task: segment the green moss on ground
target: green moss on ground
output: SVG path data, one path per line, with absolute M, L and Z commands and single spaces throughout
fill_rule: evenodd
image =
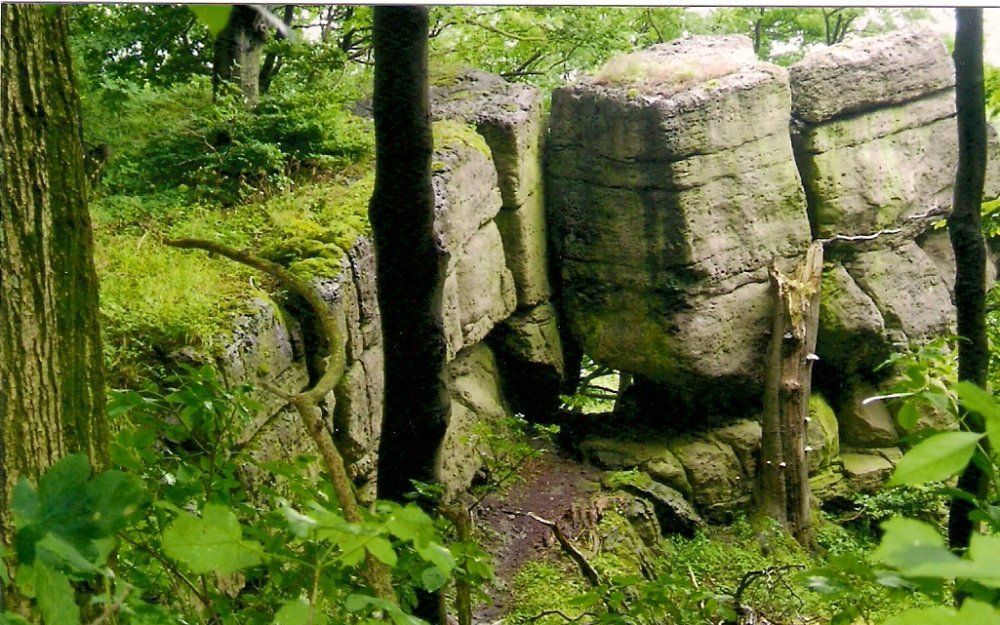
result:
M 530 561 L 522 567 L 513 580 L 512 584 L 513 610 L 503 621 L 508 625 L 532 622 L 541 625 L 553 625 L 565 623 L 564 619 L 555 614 L 538 618 L 534 617 L 546 611 L 559 610 L 572 617 L 578 616 L 582 610 L 571 605 L 571 599 L 586 591 L 586 584 L 579 576 L 578 571 L 563 563 L 544 560 Z
M 341 270 L 344 255 L 360 236 L 370 233 L 366 210 L 373 186 L 373 175 L 369 173 L 360 178 L 308 184 L 266 200 L 229 208 L 185 202 L 183 194 L 162 194 L 138 197 L 114 196 L 97 199 L 93 204 L 97 267 L 100 279 L 104 336 L 111 383 L 117 386 L 132 386 L 157 375 L 157 370 L 177 349 L 188 348 L 201 358 L 210 358 L 222 349 L 234 318 L 247 310 L 247 303 L 254 297 L 267 296 L 262 289 L 271 285 L 264 276 L 229 260 L 199 252 L 168 248 L 161 240 L 182 237 L 203 238 L 254 251 L 283 264 L 305 277 L 332 277 Z

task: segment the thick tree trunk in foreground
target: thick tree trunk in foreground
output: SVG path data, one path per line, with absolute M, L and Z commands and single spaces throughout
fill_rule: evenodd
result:
M 981 208 L 987 156 L 987 133 L 984 98 L 982 9 L 960 8 L 956 10 L 957 27 L 954 56 L 956 71 L 956 96 L 959 148 L 952 212 L 948 219 L 948 229 L 956 261 L 955 303 L 957 312 L 959 379 L 969 381 L 985 388 L 988 377 L 989 352 L 985 321 L 986 279 L 986 251 L 981 222 Z M 951 548 L 961 551 L 968 547 L 974 524 L 968 517 L 973 505 L 962 499 L 953 499 L 950 506 L 949 539 Z M 989 482 L 985 472 L 974 463 L 970 463 L 959 479 L 958 488 L 974 494 L 984 495 Z M 970 429 L 983 431 L 983 422 L 971 416 L 965 422 Z
M 823 256 L 822 243 L 815 242 L 809 248 L 804 263 L 791 275 L 782 274 L 773 268 L 771 272 L 771 285 L 774 298 L 772 337 L 769 349 L 762 445 L 761 498 L 764 513 L 783 524 L 803 546 L 812 547 L 814 540 L 808 470 L 805 452 L 806 428 L 809 413 L 808 402 L 811 390 L 812 367 L 817 336 Z
M 427 77 L 427 48 L 428 16 L 426 7 L 375 7 L 374 14 L 375 77 L 373 102 L 376 138 L 376 182 L 369 210 L 376 247 L 377 272 L 385 354 L 385 410 L 380 453 L 379 496 L 399 500 L 412 488 L 409 480 L 434 481 L 434 460 L 449 419 L 450 405 L 445 376 L 446 352 L 442 304 L 447 255 L 437 242 L 434 230 L 434 197 L 431 179 L 432 138 Z
M 104 411 L 105 398 L 97 304 L 98 292 L 93 260 L 93 242 L 87 203 L 79 99 L 70 60 L 66 8 L 8 4 L 2 7 L 3 30 L 0 36 L 0 153 L 3 157 L 0 178 L 0 439 L 0 542 L 9 542 L 9 501 L 12 487 L 21 476 L 34 479 L 56 460 L 71 452 L 85 452 L 97 468 L 104 464 L 108 434 Z
M 234 5 L 227 25 L 216 40 L 213 64 L 213 93 L 217 96 L 223 83 L 230 82 L 238 82 L 244 97 L 244 102 L 249 109 L 255 108 L 259 100 L 261 68 L 263 48 L 266 41 L 268 25 L 258 10 L 248 5 Z

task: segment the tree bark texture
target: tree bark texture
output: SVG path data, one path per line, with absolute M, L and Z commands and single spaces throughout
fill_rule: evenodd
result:
M 761 500 L 764 513 L 783 524 L 803 546 L 811 547 L 814 542 L 810 492 L 806 454 L 806 426 L 809 416 L 808 402 L 811 391 L 811 378 L 818 327 L 823 255 L 822 243 L 814 242 L 808 250 L 804 261 L 794 274 L 786 275 L 773 268 L 770 275 L 772 292 L 774 296 L 772 336 L 769 349 L 762 442 Z
M 3 28 L 0 37 L 0 152 L 3 161 L 0 176 L 0 452 L 0 541 L 9 541 L 9 503 L 12 487 L 21 476 L 35 479 L 56 460 L 69 453 L 85 452 L 97 469 L 105 464 L 108 434 L 98 315 L 98 287 L 93 261 L 93 239 L 88 209 L 79 99 L 70 57 L 66 8 L 5 4 L 2 8 Z
M 957 316 L 959 379 L 969 381 L 985 388 L 988 380 L 989 351 L 985 319 L 986 291 L 986 250 L 981 221 L 981 209 L 987 157 L 987 133 L 984 96 L 982 8 L 957 8 L 956 13 L 957 30 L 953 56 L 956 68 L 956 96 L 959 154 L 952 211 L 948 219 L 948 228 L 956 264 L 955 299 Z M 974 524 L 968 517 L 973 508 L 971 502 L 956 498 L 951 501 L 949 521 L 949 541 L 952 548 L 961 551 L 968 547 Z M 976 463 L 970 463 L 959 478 L 958 487 L 975 495 L 984 496 L 988 483 L 988 476 Z M 969 414 L 965 425 L 976 431 L 983 431 L 983 423 Z
M 238 82 L 246 105 L 250 109 L 255 108 L 259 100 L 261 69 L 263 48 L 267 38 L 267 22 L 257 9 L 249 5 L 234 5 L 228 23 L 216 40 L 213 65 L 213 92 L 217 97 L 223 84 L 229 82 Z
M 410 480 L 435 481 L 434 462 L 451 413 L 445 372 L 446 352 L 442 304 L 447 252 L 438 244 L 434 229 L 434 196 L 431 179 L 432 137 L 427 76 L 428 10 L 424 7 L 378 7 L 374 8 L 375 69 L 373 103 L 376 139 L 376 180 L 369 211 L 374 237 L 385 354 L 385 402 L 378 483 L 380 497 L 399 500 L 412 488 Z

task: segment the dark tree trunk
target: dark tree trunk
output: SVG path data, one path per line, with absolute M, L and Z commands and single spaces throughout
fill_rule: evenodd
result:
M 261 67 L 263 47 L 267 37 L 267 22 L 257 9 L 249 5 L 233 5 L 229 20 L 226 26 L 216 39 L 213 64 L 213 95 L 218 96 L 223 84 L 231 82 L 238 83 L 248 108 L 254 108 L 259 100 Z
M 272 52 L 265 56 L 263 64 L 261 68 L 259 79 L 259 90 L 261 94 L 266 94 L 269 90 L 271 84 L 283 65 L 283 60 L 279 54 Z M 294 20 L 295 5 L 285 5 L 283 11 L 282 22 L 289 28 Z M 279 39 L 284 39 L 285 35 L 279 31 L 275 36 Z
M 823 256 L 822 244 L 817 242 L 809 248 L 804 262 L 793 275 L 787 276 L 772 268 L 773 317 L 772 336 L 769 351 L 762 440 L 761 500 L 764 513 L 783 524 L 803 547 L 811 548 L 815 542 L 811 512 L 811 495 L 805 449 L 808 404 L 818 325 Z
M 987 133 L 984 98 L 982 8 L 957 8 L 956 13 L 957 31 L 953 56 L 956 68 L 956 96 L 959 148 L 952 212 L 948 219 L 948 229 L 955 256 L 956 270 L 955 295 L 958 335 L 959 379 L 969 381 L 985 388 L 988 376 L 989 354 L 985 322 L 986 276 L 986 251 L 981 222 L 981 208 L 987 156 Z M 950 506 L 949 541 L 952 548 L 960 552 L 968 547 L 974 524 L 969 515 L 973 508 L 969 501 L 954 498 Z M 987 475 L 976 463 L 970 463 L 959 479 L 958 488 L 980 496 L 984 495 L 988 485 Z M 965 421 L 970 429 L 983 431 L 983 423 L 970 414 Z
M 0 542 L 9 542 L 9 501 L 13 485 L 22 476 L 34 479 L 57 459 L 71 452 L 85 452 L 98 469 L 105 464 L 108 433 L 104 410 L 105 396 L 98 317 L 98 287 L 93 261 L 93 241 L 87 201 L 79 99 L 68 44 L 67 9 L 34 5 L 5 4 L 2 8 L 3 29 L 0 38 L 0 152 L 3 161 L 0 176 L 0 424 Z
M 447 254 L 438 244 L 434 229 L 434 197 L 431 179 L 432 137 L 427 76 L 427 49 L 428 13 L 425 7 L 379 7 L 374 8 L 375 69 L 373 103 L 376 139 L 376 180 L 370 208 L 376 251 L 378 281 L 385 354 L 385 410 L 380 453 L 379 496 L 399 500 L 412 489 L 410 480 L 435 481 L 435 457 L 451 412 L 445 376 L 446 352 L 442 303 Z

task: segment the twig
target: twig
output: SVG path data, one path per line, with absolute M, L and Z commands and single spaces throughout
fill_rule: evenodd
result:
M 756 580 L 766 577 L 769 577 L 776 573 L 782 573 L 791 570 L 799 570 L 805 568 L 803 565 L 796 564 L 785 565 L 765 568 L 760 570 L 750 571 L 743 575 L 734 595 L 734 607 L 737 613 L 743 614 L 750 609 L 742 604 L 742 596 Z
M 134 588 L 129 585 L 114 604 L 107 604 L 101 614 L 96 617 L 89 625 L 99 625 L 107 620 L 115 613 L 119 611 L 127 598 Z
M 575 617 L 571 617 L 560 610 L 556 609 L 548 609 L 528 618 L 525 622 L 532 623 L 548 616 L 558 616 L 570 623 L 576 622 L 587 616 L 595 616 L 589 612 L 584 612 Z
M 526 516 L 550 528 L 562 548 L 578 566 L 584 576 L 592 586 L 599 586 L 601 583 L 600 575 L 593 566 L 565 534 L 556 522 L 541 517 L 532 512 L 508 511 L 504 511 L 509 514 L 513 514 L 522 516 Z

